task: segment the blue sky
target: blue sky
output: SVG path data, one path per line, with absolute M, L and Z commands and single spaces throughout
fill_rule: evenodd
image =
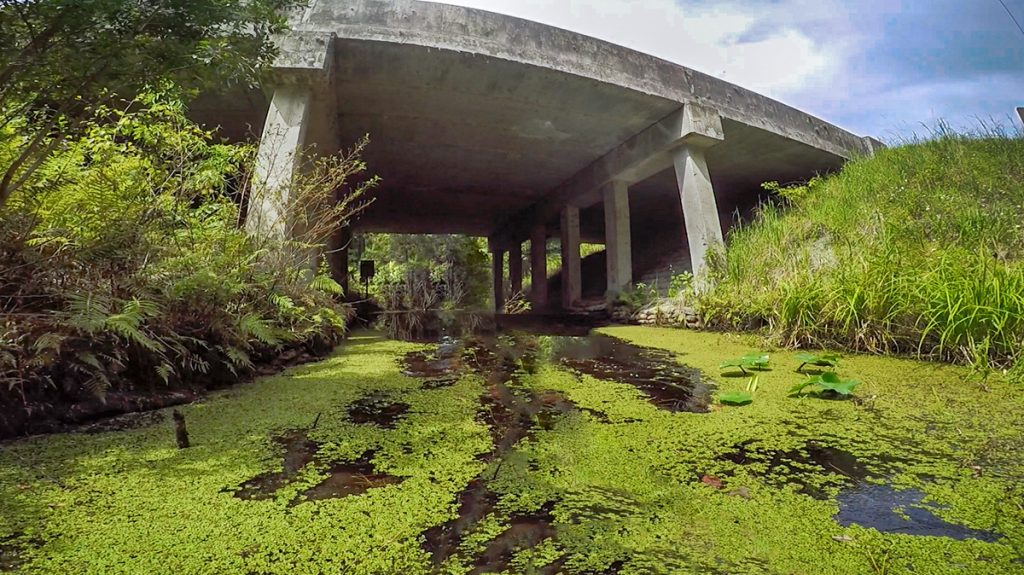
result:
M 494 11 L 544 22 L 628 46 L 757 90 L 862 135 L 873 135 L 889 141 L 924 134 L 941 119 L 957 127 L 975 127 L 980 119 L 1017 130 L 1016 106 L 1024 106 L 1024 37 L 998 0 L 445 0 L 450 3 Z M 1024 0 L 1003 0 L 1019 21 L 1024 26 Z

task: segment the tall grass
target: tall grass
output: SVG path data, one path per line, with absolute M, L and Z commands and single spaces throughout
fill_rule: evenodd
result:
M 782 343 L 793 346 L 831 346 L 871 352 L 904 353 L 971 364 L 981 369 L 1008 368 L 1016 361 L 1024 365 L 1024 140 L 990 129 L 983 134 L 956 134 L 941 125 L 931 140 L 910 142 L 851 163 L 838 175 L 779 190 L 777 201 L 762 206 L 752 223 L 730 235 L 726 261 L 716 264 L 717 287 L 701 298 L 702 311 L 710 324 L 765 328 Z

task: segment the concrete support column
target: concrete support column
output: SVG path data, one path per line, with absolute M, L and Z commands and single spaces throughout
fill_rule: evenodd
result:
M 546 250 L 547 230 L 545 224 L 541 222 L 536 224 L 531 231 L 531 302 L 535 310 L 546 308 L 548 301 L 548 290 L 546 260 Z
M 612 181 L 602 189 L 605 218 L 605 239 L 607 262 L 607 298 L 612 300 L 629 287 L 632 282 L 631 232 L 628 193 L 628 183 L 620 181 Z
M 719 251 L 724 248 L 723 233 L 719 217 L 716 199 L 705 157 L 704 150 L 699 147 L 685 144 L 673 151 L 673 158 L 682 205 L 692 269 L 698 287 L 702 287 L 707 275 L 706 256 L 712 250 Z
M 568 310 L 582 298 L 580 246 L 580 224 L 579 207 L 569 205 L 562 209 L 561 220 L 562 292 L 562 308 Z
M 301 168 L 303 150 L 306 145 L 306 135 L 313 94 L 311 87 L 300 85 L 282 85 L 275 89 L 266 120 L 258 151 L 246 221 L 247 229 L 255 235 L 282 239 L 289 233 L 288 210 L 289 195 L 294 176 Z
M 334 233 L 329 239 L 327 247 L 327 261 L 331 277 L 342 287 L 343 295 L 347 298 L 350 292 L 349 269 L 349 248 L 352 238 L 351 228 L 342 228 Z
M 517 242 L 512 244 L 509 250 L 509 266 L 510 286 L 512 294 L 520 294 L 523 290 L 523 261 L 522 244 Z
M 496 313 L 503 313 L 505 303 L 504 280 L 504 264 L 505 252 L 501 250 L 496 249 L 492 251 L 492 264 L 493 286 L 495 309 Z

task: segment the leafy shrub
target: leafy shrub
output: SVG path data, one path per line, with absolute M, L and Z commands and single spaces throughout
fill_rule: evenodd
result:
M 10 199 L 0 218 L 0 308 L 3 317 L 3 336 L 0 340 L 0 409 L 9 414 L 74 401 L 87 391 L 101 395 L 111 390 L 154 389 L 164 386 L 199 387 L 222 384 L 253 368 L 255 363 L 272 358 L 283 345 L 304 345 L 312 351 L 327 350 L 342 335 L 347 311 L 335 301 L 341 287 L 328 277 L 324 267 L 310 271 L 308 257 L 295 250 L 295 240 L 278 244 L 254 239 L 241 228 L 241 213 L 234 199 L 244 195 L 254 155 L 253 147 L 220 144 L 185 118 L 183 106 L 171 90 L 143 95 L 119 108 L 98 108 L 79 137 L 49 157 Z M 312 172 L 339 185 L 363 167 L 357 156 L 343 155 L 326 171 Z M 356 185 L 341 209 L 351 210 L 366 187 Z M 344 213 L 320 213 L 321 221 L 337 225 Z M 323 238 L 299 237 L 303 249 L 314 247 Z

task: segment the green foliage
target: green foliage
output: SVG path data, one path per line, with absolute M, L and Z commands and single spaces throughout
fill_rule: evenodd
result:
M 668 293 L 668 298 L 673 298 L 691 296 L 694 292 L 694 278 L 691 272 L 681 272 L 683 273 L 673 274 L 670 281 Z
M 883 150 L 874 157 L 850 162 L 841 173 L 794 188 L 770 187 L 787 198 L 784 203 L 763 205 L 753 223 L 730 233 L 727 260 L 715 266 L 716 286 L 700 297 L 699 310 L 711 325 L 741 328 L 766 328 L 780 344 L 797 347 L 830 347 L 861 351 L 903 353 L 971 364 L 986 373 L 1007 369 L 1022 358 L 1024 347 L 1024 187 L 1024 140 L 993 132 L 964 136 L 942 131 L 934 139 Z
M 0 404 L 42 399 L 52 392 L 55 377 L 64 382 L 61 393 L 74 397 L 77 384 L 94 392 L 139 386 L 215 383 L 220 367 L 232 372 L 252 369 L 254 361 L 284 345 L 308 345 L 320 349 L 340 339 L 347 313 L 334 301 L 342 289 L 322 270 L 310 275 L 307 256 L 298 256 L 297 244 L 258 241 L 241 229 L 239 210 L 234 200 L 244 188 L 255 153 L 252 147 L 220 144 L 185 118 L 183 104 L 171 90 L 143 94 L 127 109 L 100 108 L 82 127 L 81 138 L 67 141 L 60 152 L 48 157 L 2 209 L 0 234 L 0 313 L 11 313 L 0 374 Z M 337 182 L 362 169 L 357 157 L 345 156 L 321 171 L 318 181 Z M 317 249 L 315 238 L 303 238 L 298 248 Z M 345 214 L 333 212 L 322 216 L 334 226 Z M 307 227 L 324 225 L 314 218 Z
M 720 363 L 719 368 L 723 370 L 734 367 L 738 368 L 745 374 L 747 369 L 762 370 L 768 369 L 770 360 L 769 354 L 755 353 L 749 353 L 739 358 L 731 360 L 724 361 Z
M 367 259 L 376 261 L 375 275 L 370 284 L 370 294 L 387 313 L 383 317 L 386 329 L 394 336 L 408 337 L 421 331 L 425 317 L 442 311 L 494 309 L 490 306 L 490 259 L 486 249 L 486 240 L 466 236 L 448 235 L 423 235 L 369 234 L 356 240 L 357 256 L 353 260 Z
M 808 365 L 833 368 L 837 367 L 842 355 L 835 353 L 817 353 L 801 352 L 796 354 L 795 359 L 801 363 L 796 371 L 803 371 L 804 367 Z
M 26 184 L 35 167 L 60 146 L 65 135 L 77 140 L 87 134 L 101 107 L 169 82 L 191 91 L 212 87 L 253 85 L 260 70 L 271 62 L 276 52 L 270 36 L 286 29 L 285 11 L 303 4 L 301 0 L 196 0 L 185 2 L 158 0 L 140 3 L 128 0 L 23 0 L 0 3 L 0 120 L 0 127 L 14 128 L 9 131 L 0 129 L 0 145 L 6 154 L 0 161 L 0 207 L 13 191 Z
M 632 311 L 638 311 L 657 302 L 660 298 L 656 285 L 650 285 L 640 282 L 629 287 L 618 295 L 616 302 L 627 307 Z
M 809 390 L 813 393 L 819 394 L 830 393 L 845 397 L 852 395 L 853 391 L 862 383 L 855 380 L 847 380 L 841 379 L 835 372 L 826 372 L 824 373 L 808 377 L 808 379 L 792 387 L 788 392 L 792 395 L 799 395 Z

